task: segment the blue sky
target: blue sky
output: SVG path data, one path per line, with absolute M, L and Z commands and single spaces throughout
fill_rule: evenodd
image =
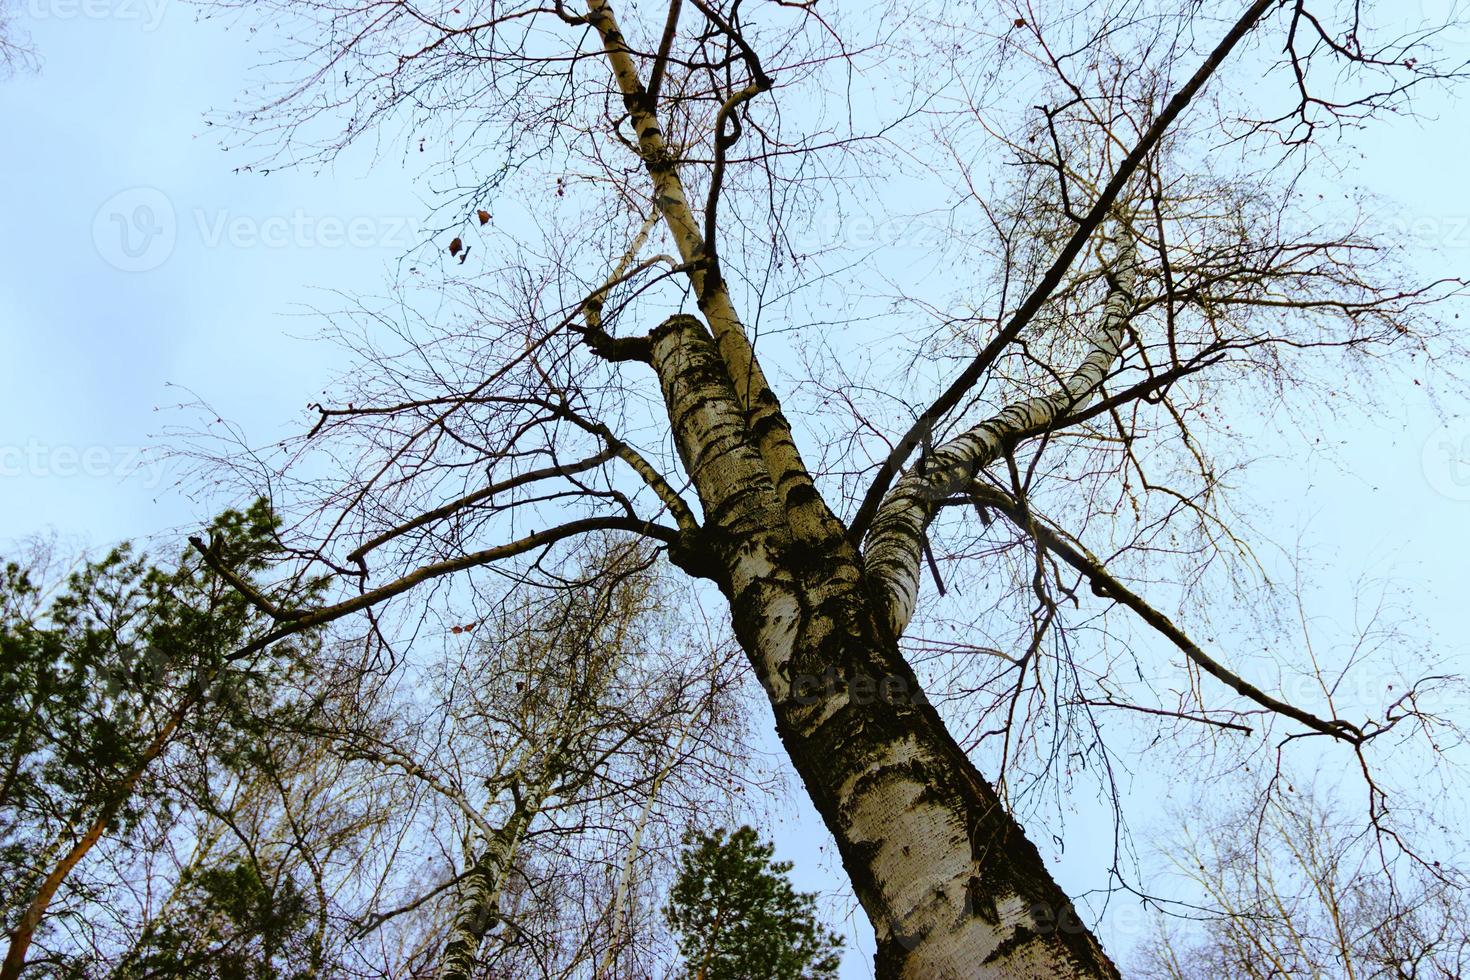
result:
M 308 342 L 318 325 L 298 317 L 309 304 L 332 304 L 324 290 L 365 291 L 383 283 L 391 263 L 419 240 L 417 228 L 425 209 L 409 182 L 391 166 L 353 170 L 350 158 L 331 172 L 278 171 L 267 176 L 232 172 L 249 158 L 224 154 L 203 113 L 228 108 L 241 92 L 254 57 L 242 31 L 197 19 L 182 3 L 59 5 L 46 17 L 39 0 L 26 0 L 19 13 L 43 59 L 41 73 L 11 78 L 0 87 L 8 133 L 0 171 L 7 193 L 0 313 L 9 375 L 3 396 L 4 442 L 25 446 L 24 477 L 0 482 L 1 535 L 23 534 L 46 525 L 101 541 L 194 520 L 205 513 L 172 491 L 179 469 L 139 455 L 167 425 L 195 422 L 192 417 L 154 410 L 199 396 L 262 442 L 277 436 L 321 386 L 332 365 L 326 348 Z M 164 233 L 146 237 L 149 217 Z M 114 16 L 84 16 L 88 8 Z M 91 463 L 73 463 L 72 451 Z
M 169 407 L 199 397 L 261 444 L 298 429 L 302 407 L 319 393 L 335 368 L 336 350 L 312 341 L 311 305 L 333 306 L 331 292 L 379 293 L 403 252 L 417 244 L 429 203 L 394 151 L 373 162 L 351 153 L 326 172 L 235 173 L 246 157 L 224 153 L 203 114 L 231 106 L 247 83 L 254 50 L 244 31 L 168 0 L 23 0 L 13 5 L 41 56 L 42 70 L 0 82 L 5 138 L 0 154 L 0 227 L 0 541 L 51 530 L 70 541 L 97 545 L 196 524 L 217 509 L 218 500 L 190 498 L 175 484 L 187 475 L 157 452 L 161 432 L 199 419 Z M 1351 585 L 1358 577 L 1392 578 L 1416 596 L 1414 617 L 1447 660 L 1464 662 L 1470 619 L 1463 596 L 1470 565 L 1470 433 L 1464 392 L 1441 388 L 1439 409 L 1406 377 L 1389 386 L 1378 421 L 1342 432 L 1337 456 L 1293 454 L 1258 468 L 1251 487 L 1255 499 L 1271 502 L 1263 520 L 1283 540 L 1301 539 L 1329 569 L 1314 585 L 1320 616 L 1346 618 Z M 1391 198 L 1390 215 L 1407 236 L 1439 250 L 1422 261 L 1446 274 L 1470 274 L 1470 195 L 1463 180 L 1470 130 L 1450 103 L 1421 106 L 1439 119 L 1378 128 L 1362 151 L 1344 146 L 1351 175 Z M 801 800 L 777 840 L 805 887 L 832 888 L 830 848 Z M 1072 850 L 1062 865 L 1068 881 L 1098 885 L 1096 855 Z M 1131 925 L 1103 925 L 1104 938 L 1126 947 Z M 849 957 L 845 976 L 870 976 L 866 954 Z M 1133 789 L 1145 800 L 1161 790 L 1144 777 Z M 1084 804 L 1075 819 L 1085 826 L 1101 813 Z M 1082 837 L 1103 845 L 1108 833 L 1100 824 Z

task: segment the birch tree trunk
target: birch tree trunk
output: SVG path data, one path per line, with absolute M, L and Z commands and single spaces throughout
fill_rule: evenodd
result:
M 500 689 L 515 714 L 520 747 L 505 763 L 508 774 L 494 779 L 494 800 L 510 799 L 499 824 L 478 816 L 469 829 L 474 843 L 469 867 L 457 883 L 458 897 L 439 964 L 438 980 L 469 980 L 481 960 L 487 937 L 502 920 L 501 900 L 517 856 L 541 817 L 576 817 L 575 804 L 585 791 L 597 795 L 613 791 L 612 757 L 634 733 L 616 727 L 625 717 L 612 709 L 611 699 L 631 700 L 627 688 L 615 692 L 614 680 L 628 681 L 628 662 L 637 658 L 641 617 L 652 608 L 655 585 L 641 575 L 654 560 L 651 554 L 626 542 L 605 542 L 566 598 L 537 604 L 519 635 L 508 631 L 482 640 L 487 660 L 480 666 L 487 672 L 498 667 L 505 676 L 525 676 L 512 694 L 504 680 Z M 669 770 L 668 766 L 653 776 L 649 806 Z M 493 740 L 494 731 L 481 731 L 477 737 Z M 652 724 L 656 710 L 637 723 Z
M 852 884 L 876 930 L 878 976 L 886 978 L 1108 978 L 1120 975 L 1091 934 L 1076 924 L 1069 900 L 1052 879 L 1034 846 L 951 736 L 898 649 L 895 616 L 918 564 L 894 559 L 866 576 L 862 557 L 842 533 L 814 543 L 799 539 L 755 448 L 711 337 L 693 317 L 679 316 L 666 321 L 652 336 L 652 355 L 682 456 L 710 520 L 701 534 L 700 551 L 718 561 L 738 636 L 771 700 L 782 741 L 836 842 Z M 1035 424 L 1043 409 L 1011 413 Z M 1106 336 L 1116 338 L 1122 324 L 1112 322 Z M 923 520 L 905 525 L 921 535 Z
M 505 882 L 505 876 L 510 868 L 519 842 L 534 816 L 540 799 L 522 801 L 493 836 L 489 839 L 462 883 L 459 904 L 450 929 L 439 971 L 439 980 L 468 980 L 477 961 L 484 938 L 500 921 L 499 905 Z
M 694 272 L 689 279 L 711 329 L 692 316 L 672 316 L 650 335 L 650 349 L 678 450 L 700 499 L 707 522 L 682 558 L 704 572 L 711 557 L 731 605 L 734 629 L 771 701 L 780 736 L 837 845 L 853 887 L 875 928 L 879 977 L 933 980 L 967 977 L 1114 978 L 1120 974 L 1086 928 L 1058 929 L 1055 923 L 1078 921 L 1035 848 L 946 729 L 897 647 L 917 590 L 919 542 L 940 496 L 992 458 L 1002 436 L 1048 421 L 1100 381 L 1121 345 L 1123 298 L 1110 302 L 1100 349 L 1059 397 L 1019 408 L 995 423 L 990 456 L 969 442 L 952 447 L 898 488 L 875 524 L 873 574 L 813 485 L 721 278 L 712 243 L 703 239 L 649 99 L 606 0 L 588 0 L 588 19 L 601 37 L 669 230 Z M 727 108 L 754 93 L 749 88 L 726 103 Z

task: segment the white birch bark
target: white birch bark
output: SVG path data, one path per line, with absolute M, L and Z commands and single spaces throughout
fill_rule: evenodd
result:
M 966 490 L 978 471 L 1001 456 L 1008 441 L 1045 431 L 1060 417 L 1087 404 L 1116 361 L 1124 345 L 1136 271 L 1136 249 L 1126 230 L 1119 234 L 1118 252 L 1112 270 L 1112 285 L 1090 354 L 1054 392 L 1008 405 L 1000 412 L 939 446 L 894 485 L 879 508 L 869 532 L 864 550 L 868 574 L 886 597 L 888 626 L 895 636 L 902 634 L 916 607 L 921 571 L 922 546 L 926 529 L 943 499 Z
M 707 520 L 694 548 L 725 571 L 720 585 L 730 599 L 734 628 L 773 704 L 781 738 L 832 834 L 879 940 L 878 971 L 882 978 L 1036 977 L 1111 978 L 1118 974 L 1049 876 L 1037 851 L 951 737 L 921 691 L 865 584 L 857 556 L 839 547 L 813 549 L 790 531 L 772 481 L 749 441 L 711 336 L 692 317 L 673 317 L 653 332 L 651 349 L 679 450 L 699 494 Z M 1121 336 L 1110 314 L 1108 336 Z M 1107 370 L 1089 359 L 1087 373 Z
M 735 631 L 770 697 L 781 737 L 815 805 L 833 834 L 857 895 L 878 933 L 877 971 L 880 978 L 1116 978 L 1119 973 L 1076 917 L 1036 851 L 928 704 L 896 643 L 916 600 L 921 537 L 938 490 L 971 476 L 1007 434 L 1045 425 L 1093 390 L 1118 354 L 1132 273 L 1131 258 L 1118 270 L 1120 289 L 1108 302 L 1097 350 L 1055 396 L 1014 406 L 995 421 L 996 432 L 974 432 L 946 447 L 940 461 L 895 488 L 874 527 L 868 573 L 850 537 L 817 492 L 722 282 L 711 244 L 703 239 L 669 148 L 607 0 L 588 0 L 588 20 L 601 39 L 667 226 L 677 246 L 708 327 L 690 315 L 672 316 L 649 335 L 649 361 L 657 373 L 676 447 L 700 500 L 705 524 L 684 534 L 669 556 L 685 569 L 714 579 L 729 599 Z
M 530 799 L 520 799 L 503 825 L 490 835 L 460 887 L 459 899 L 440 964 L 438 980 L 468 980 L 479 958 L 479 952 L 485 937 L 500 921 L 500 900 L 514 855 L 522 837 L 539 809 L 545 791 L 537 787 Z
M 598 978 L 610 978 L 612 968 L 623 943 L 623 936 L 628 917 L 628 896 L 632 885 L 643 836 L 663 785 L 677 763 L 689 730 L 687 722 L 681 725 L 679 737 L 672 748 L 672 757 L 669 763 L 660 767 L 650 785 L 648 795 L 640 811 L 621 867 L 610 910 L 610 925 L 608 941 L 594 976 Z

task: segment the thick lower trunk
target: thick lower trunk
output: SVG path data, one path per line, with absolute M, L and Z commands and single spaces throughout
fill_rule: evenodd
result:
M 876 931 L 878 977 L 920 980 L 955 978 L 1117 978 L 1118 971 L 1074 913 L 1070 901 L 1053 880 L 1034 846 L 951 736 L 925 696 L 860 586 L 857 570 L 838 558 L 796 572 L 765 574 L 734 596 L 737 629 L 771 696 L 780 735 L 815 804 L 836 839 L 845 867 Z
M 930 980 L 953 978 L 1117 978 L 1119 973 L 1075 915 L 1032 845 L 946 729 L 902 657 L 890 621 L 891 598 L 871 588 L 858 554 L 841 530 L 823 539 L 793 533 L 780 494 L 753 448 L 714 345 L 697 320 L 672 317 L 652 333 L 652 355 L 682 459 L 698 490 L 706 522 L 697 542 L 701 565 L 718 565 L 720 587 L 730 599 L 735 630 L 773 704 L 781 737 L 816 806 L 836 840 L 848 874 L 878 936 L 878 977 Z

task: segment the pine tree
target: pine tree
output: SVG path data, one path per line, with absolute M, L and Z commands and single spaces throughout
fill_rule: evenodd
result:
M 124 542 L 96 561 L 83 562 L 64 582 L 48 586 L 19 561 L 0 562 L 0 883 L 0 926 L 10 939 L 0 971 L 3 980 L 19 976 L 38 934 L 43 942 L 35 959 L 58 964 L 94 942 L 66 938 L 70 928 L 90 929 L 105 891 L 82 866 L 99 843 L 117 867 L 166 840 L 145 834 L 146 817 L 165 828 L 173 826 L 176 808 L 188 804 L 162 776 L 174 748 L 187 740 L 196 756 L 211 760 L 214 780 L 251 769 L 264 734 L 292 709 L 279 695 L 287 680 L 303 670 L 315 633 L 275 643 L 268 653 L 242 658 L 238 652 L 270 626 L 238 586 L 264 571 L 277 545 L 278 520 L 263 500 L 243 511 L 228 510 L 212 523 L 209 562 L 188 551 L 177 562 L 159 565 Z M 289 583 L 261 584 L 278 610 L 315 595 L 313 583 L 300 588 Z M 230 570 L 228 581 L 210 561 Z
M 772 861 L 773 847 L 763 843 L 748 825 L 728 834 L 724 830 L 686 835 L 686 849 L 665 913 L 668 923 L 682 935 L 679 948 L 685 959 L 688 980 L 820 980 L 836 977 L 841 940 L 817 921 L 814 894 L 796 892 L 787 877 L 792 863 Z

